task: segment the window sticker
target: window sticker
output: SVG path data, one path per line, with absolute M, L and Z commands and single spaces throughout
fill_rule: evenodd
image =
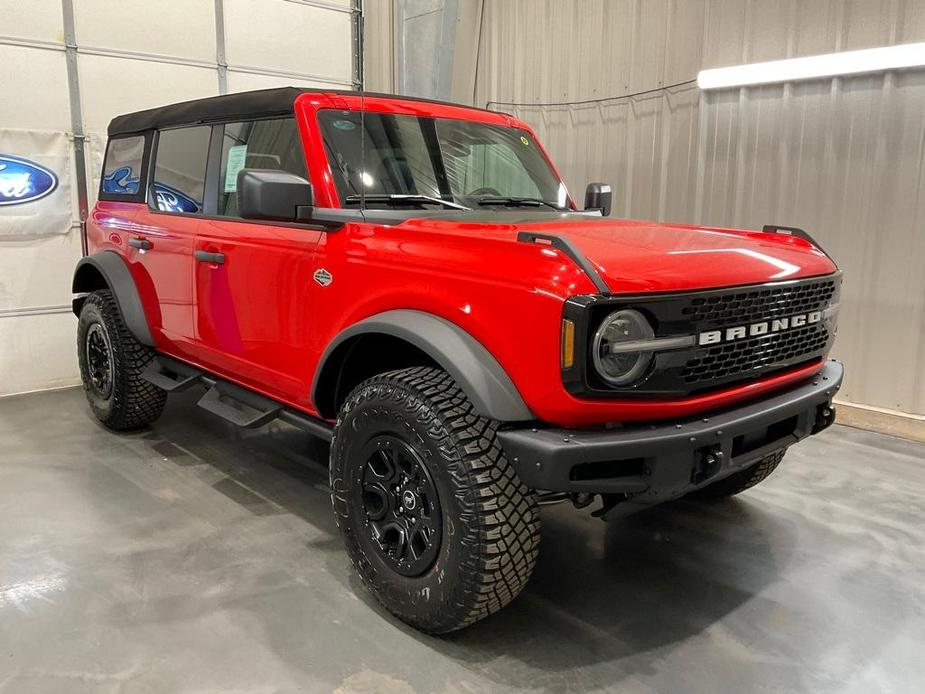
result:
M 224 185 L 224 192 L 229 193 L 236 192 L 237 178 L 239 171 L 245 167 L 247 148 L 247 144 L 233 146 L 229 148 L 226 166 L 226 173 Z

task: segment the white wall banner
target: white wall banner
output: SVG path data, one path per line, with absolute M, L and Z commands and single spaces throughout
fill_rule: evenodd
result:
M 66 234 L 74 221 L 71 203 L 71 144 L 67 135 L 61 132 L 17 130 L 0 128 L 0 240 L 11 237 L 18 238 Z
M 102 169 L 108 138 L 106 134 L 88 133 L 87 138 L 88 195 L 89 201 L 90 208 L 96 203 L 99 189 Z

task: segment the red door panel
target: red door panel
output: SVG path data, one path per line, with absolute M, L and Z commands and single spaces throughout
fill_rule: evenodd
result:
M 322 232 L 303 228 L 267 225 L 231 219 L 207 219 L 202 221 L 194 248 L 197 253 L 219 253 L 223 262 L 213 262 L 209 256 L 194 261 L 194 307 L 198 360 L 205 366 L 269 394 L 303 403 L 308 403 L 308 355 L 312 316 L 311 304 L 312 258 Z
M 157 311 L 148 313 L 155 339 L 161 347 L 185 355 L 189 355 L 193 337 L 192 280 L 193 264 L 192 253 L 196 230 L 201 221 L 197 218 L 153 212 L 145 206 L 139 206 L 139 210 L 127 235 L 127 251 L 129 261 L 142 265 L 151 281 L 156 297 Z

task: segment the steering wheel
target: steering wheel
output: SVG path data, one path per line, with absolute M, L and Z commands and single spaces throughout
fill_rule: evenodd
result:
M 467 196 L 477 197 L 484 196 L 488 196 L 503 197 L 501 193 L 497 190 L 491 187 L 482 187 L 468 193 Z

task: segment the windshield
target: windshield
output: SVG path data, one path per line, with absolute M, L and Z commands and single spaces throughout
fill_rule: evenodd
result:
M 483 205 L 522 205 L 526 203 L 563 208 L 567 207 L 567 192 L 529 133 L 519 129 L 470 121 L 365 112 L 361 121 L 361 112 L 322 109 L 318 115 L 325 146 L 341 201 L 344 206 L 358 206 L 364 196 L 368 207 L 378 207 L 395 202 L 423 205 L 439 204 L 443 200 L 468 207 Z M 438 199 L 432 201 L 407 196 L 425 196 Z

